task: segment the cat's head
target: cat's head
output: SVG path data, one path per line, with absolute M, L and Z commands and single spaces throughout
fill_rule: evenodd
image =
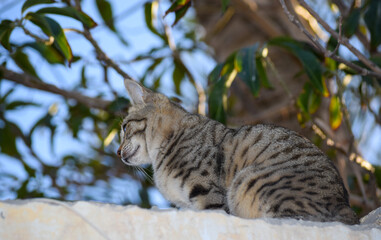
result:
M 153 92 L 132 80 L 126 79 L 124 82 L 125 87 L 130 97 L 131 103 L 128 114 L 124 119 L 121 125 L 121 144 L 117 153 L 123 162 L 128 165 L 135 165 L 148 164 L 152 163 L 152 149 L 156 149 L 162 139 L 159 138 L 163 133 L 164 127 L 157 126 L 157 119 L 161 118 L 163 122 L 170 122 L 169 118 L 171 114 L 168 114 L 171 108 L 171 103 L 169 99 L 162 94 Z

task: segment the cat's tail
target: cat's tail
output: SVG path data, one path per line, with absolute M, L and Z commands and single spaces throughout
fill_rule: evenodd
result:
M 360 223 L 358 218 L 355 213 L 350 207 L 349 205 L 345 204 L 336 207 L 335 212 L 334 211 L 333 215 L 335 219 L 333 220 L 336 221 L 343 222 L 343 223 L 351 225 L 358 224 Z

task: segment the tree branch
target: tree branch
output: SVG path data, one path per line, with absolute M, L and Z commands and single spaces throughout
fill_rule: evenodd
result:
M 351 62 L 344 59 L 337 55 L 333 55 L 330 51 L 326 50 L 320 43 L 318 38 L 317 37 L 312 35 L 301 23 L 295 15 L 291 14 L 291 13 L 288 9 L 284 1 L 285 0 L 279 0 L 284 12 L 285 12 L 290 21 L 296 25 L 299 29 L 302 32 L 309 38 L 322 54 L 327 57 L 331 58 L 336 61 L 344 64 L 351 68 L 361 75 L 365 76 L 366 75 L 372 76 L 381 79 L 381 73 L 374 72 L 367 69 L 359 66 Z
M 357 56 L 360 61 L 369 68 L 375 72 L 381 74 L 381 70 L 376 64 L 371 61 L 356 48 L 351 44 L 349 42 L 348 38 L 344 37 L 346 36 L 341 36 L 324 21 L 304 0 L 297 0 L 299 4 L 307 10 L 317 21 L 319 23 L 324 27 L 326 31 L 332 35 L 336 40 L 341 41 L 338 43 L 340 43 L 348 48 L 353 54 Z
M 98 44 L 94 39 L 91 34 L 89 30 L 85 28 L 83 32 L 84 37 L 93 45 L 97 54 L 97 58 L 101 61 L 102 61 L 108 66 L 109 66 L 115 70 L 125 79 L 133 79 L 131 76 L 126 73 L 111 59 L 105 54 Z
M 104 110 L 110 112 L 108 108 L 111 102 L 106 100 L 85 96 L 77 92 L 64 90 L 50 84 L 42 82 L 41 80 L 35 77 L 28 74 L 23 73 L 23 74 L 15 72 L 4 67 L 5 66 L 0 66 L 0 71 L 2 75 L 1 78 L 23 85 L 27 87 L 37 89 L 48 92 L 60 95 L 67 99 L 72 99 L 90 108 L 95 108 Z

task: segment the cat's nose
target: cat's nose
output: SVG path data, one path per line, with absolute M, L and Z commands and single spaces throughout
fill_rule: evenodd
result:
M 120 157 L 121 157 L 121 148 L 119 146 L 119 149 L 117 151 L 117 156 Z

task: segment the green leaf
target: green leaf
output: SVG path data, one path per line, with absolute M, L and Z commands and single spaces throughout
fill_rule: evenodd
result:
M 38 120 L 30 130 L 29 134 L 29 138 L 30 140 L 33 133 L 37 128 L 44 127 L 45 127 L 51 130 L 50 135 L 51 151 L 53 151 L 54 143 L 54 135 L 56 128 L 56 127 L 52 121 L 53 118 L 51 114 L 48 111 L 48 113 Z
M 210 92 L 208 100 L 209 112 L 209 117 L 220 122 L 225 124 L 226 122 L 226 110 L 223 103 L 223 99 L 226 95 L 226 88 L 224 82 L 225 81 L 218 81 L 217 83 L 212 86 Z
M 65 57 L 69 62 L 69 64 L 72 62 L 73 56 L 71 48 L 67 40 L 63 30 L 59 24 L 54 20 L 50 18 L 40 14 L 34 13 L 29 12 L 26 16 L 26 18 L 36 25 L 41 28 L 41 29 L 46 35 L 54 37 L 54 45 Z
M 217 83 L 221 76 L 222 68 L 223 70 L 224 65 L 225 64 L 221 63 L 219 64 L 213 69 L 211 73 L 210 73 L 208 78 L 210 83 L 212 84 Z
M 53 0 L 29 0 L 25 1 L 25 2 L 22 7 L 22 13 L 27 9 L 35 5 L 40 4 L 49 4 L 57 2 Z
M 158 58 L 153 59 L 153 63 L 146 69 L 144 75 L 143 74 L 141 83 L 144 84 L 144 82 L 147 77 L 148 76 L 153 73 L 153 72 L 157 67 L 157 66 L 161 64 L 161 62 L 165 59 L 162 57 Z
M 361 9 L 359 8 L 354 8 L 347 17 L 347 18 L 343 20 L 342 29 L 343 34 L 347 37 L 351 37 L 356 31 L 358 29 L 360 17 L 361 15 Z
M 176 0 L 165 13 L 165 17 L 168 13 L 173 12 L 175 12 L 175 20 L 172 26 L 174 26 L 185 14 L 191 5 L 191 1 L 189 0 Z
M 10 88 L 2 97 L 1 95 L 0 102 L 1 103 L 2 103 L 6 101 L 7 97 L 11 95 L 13 93 L 14 89 L 15 88 Z
M 73 106 L 69 106 L 69 110 L 70 116 L 67 120 L 66 122 L 68 126 L 72 131 L 73 137 L 77 138 L 79 130 L 82 128 L 82 124 L 83 120 L 87 117 L 94 117 L 89 108 L 77 103 L 77 104 Z
M 111 103 L 108 108 L 113 112 L 115 112 L 126 111 L 130 103 L 128 99 L 121 97 L 119 97 Z
M 10 36 L 14 28 L 14 24 L 12 21 L 8 20 L 3 20 L 0 24 L 0 42 L 2 46 L 8 50 L 10 50 L 10 44 L 9 42 Z
M 31 42 L 23 45 L 23 47 L 30 47 L 38 51 L 42 57 L 46 59 L 49 63 L 54 64 L 64 64 L 65 62 L 65 57 L 59 50 L 54 47 L 54 45 L 47 45 L 43 43 L 39 42 Z
M 23 71 L 32 75 L 36 77 L 38 77 L 38 76 L 34 68 L 30 62 L 29 59 L 28 55 L 27 55 L 19 49 L 17 49 L 15 53 L 12 55 L 12 59 L 14 60 L 18 67 L 20 67 Z
M 166 12 L 165 14 L 167 15 L 168 13 L 177 11 L 183 8 L 188 4 L 190 3 L 190 0 L 175 0 L 174 2 Z
M 230 0 L 221 0 L 222 2 L 222 11 L 225 12 L 230 3 Z
M 226 123 L 227 99 L 228 99 L 227 94 L 229 89 L 239 70 L 239 64 L 236 60 L 236 54 L 232 54 L 227 60 L 224 64 L 218 64 L 209 76 L 209 80 L 212 84 L 210 90 L 208 101 L 209 111 L 209 117 L 218 121 L 222 123 Z
M 335 130 L 341 125 L 342 119 L 342 114 L 341 110 L 340 101 L 339 97 L 335 96 L 334 95 L 331 99 L 331 101 L 329 107 L 329 121 L 332 129 Z
M 0 147 L 1 153 L 6 154 L 13 157 L 19 157 L 20 155 L 17 149 L 16 144 L 16 136 L 9 125 L 6 123 L 8 123 L 7 121 L 3 127 L 2 128 L 0 124 Z
M 258 75 L 260 80 L 261 86 L 270 89 L 274 88 L 273 87 L 270 82 L 267 76 L 267 74 L 264 65 L 264 60 L 262 56 L 257 56 L 256 59 L 256 66 Z
M 260 82 L 258 73 L 256 67 L 256 62 L 255 60 L 256 56 L 256 52 L 258 49 L 258 44 L 253 45 L 253 46 L 239 50 L 237 53 L 236 58 L 237 58 L 237 62 L 241 63 L 241 69 L 238 74 L 240 78 L 244 81 L 251 91 L 251 92 L 254 96 L 258 96 L 260 87 Z
M 154 2 L 149 2 L 145 3 L 145 22 L 147 26 L 150 31 L 164 40 L 165 38 L 163 34 L 159 33 L 157 29 L 155 28 L 154 23 L 156 20 L 157 16 L 158 2 L 156 1 L 152 1 Z
M 112 10 L 111 5 L 108 0 L 96 0 L 96 3 L 98 11 L 100 14 L 105 24 L 114 32 L 116 32 L 116 27 L 115 29 L 113 14 Z
M 375 179 L 376 177 L 376 182 L 378 187 L 381 188 L 381 166 L 377 166 L 373 165 L 374 169 L 375 169 L 374 173 Z
M 73 18 L 81 22 L 88 28 L 92 28 L 97 26 L 96 22 L 90 17 L 86 14 L 82 12 L 76 10 L 75 8 L 71 7 L 64 7 L 60 8 L 56 7 L 46 7 L 48 8 L 43 8 L 38 10 L 36 13 L 39 14 L 54 14 L 61 15 Z
M 298 116 L 299 123 L 303 126 L 306 122 L 310 120 L 310 116 L 316 112 L 320 106 L 321 102 L 321 94 L 319 94 L 315 88 L 314 88 L 310 82 L 306 82 L 304 86 L 300 95 L 299 95 L 296 103 L 300 111 L 300 112 Z
M 310 80 L 313 86 L 321 93 L 326 96 L 328 93 L 324 87 L 322 73 L 322 67 L 318 59 L 310 49 L 305 49 L 305 43 L 297 41 L 287 37 L 279 37 L 273 39 L 268 42 L 269 45 L 273 45 L 281 47 L 289 51 L 297 57 L 302 64 L 304 69 Z
M 377 49 L 377 48 L 381 43 L 381 1 L 379 0 L 370 0 L 368 7 L 365 12 L 364 18 L 366 25 L 370 32 L 370 37 L 371 39 L 370 44 L 372 49 Z
M 87 88 L 87 82 L 86 71 L 86 67 L 84 64 L 81 70 L 81 85 L 83 88 Z
M 173 71 L 173 75 L 172 73 L 173 80 L 175 87 L 175 92 L 180 95 L 181 93 L 180 86 L 182 81 L 185 77 L 185 72 L 182 66 L 175 61 L 175 65 Z
M 315 113 L 318 109 L 320 105 L 321 101 L 321 95 L 317 93 L 315 89 L 313 88 L 309 82 L 307 82 L 304 86 L 302 92 L 299 96 L 297 100 L 297 104 L 299 107 L 304 113 L 311 114 Z
M 39 106 L 38 104 L 30 102 L 20 101 L 16 101 L 12 102 L 8 104 L 7 104 L 5 109 L 8 110 L 13 110 L 17 109 L 21 107 L 30 106 Z
M 373 56 L 369 58 L 372 62 L 374 62 L 377 66 L 381 67 L 381 56 Z

